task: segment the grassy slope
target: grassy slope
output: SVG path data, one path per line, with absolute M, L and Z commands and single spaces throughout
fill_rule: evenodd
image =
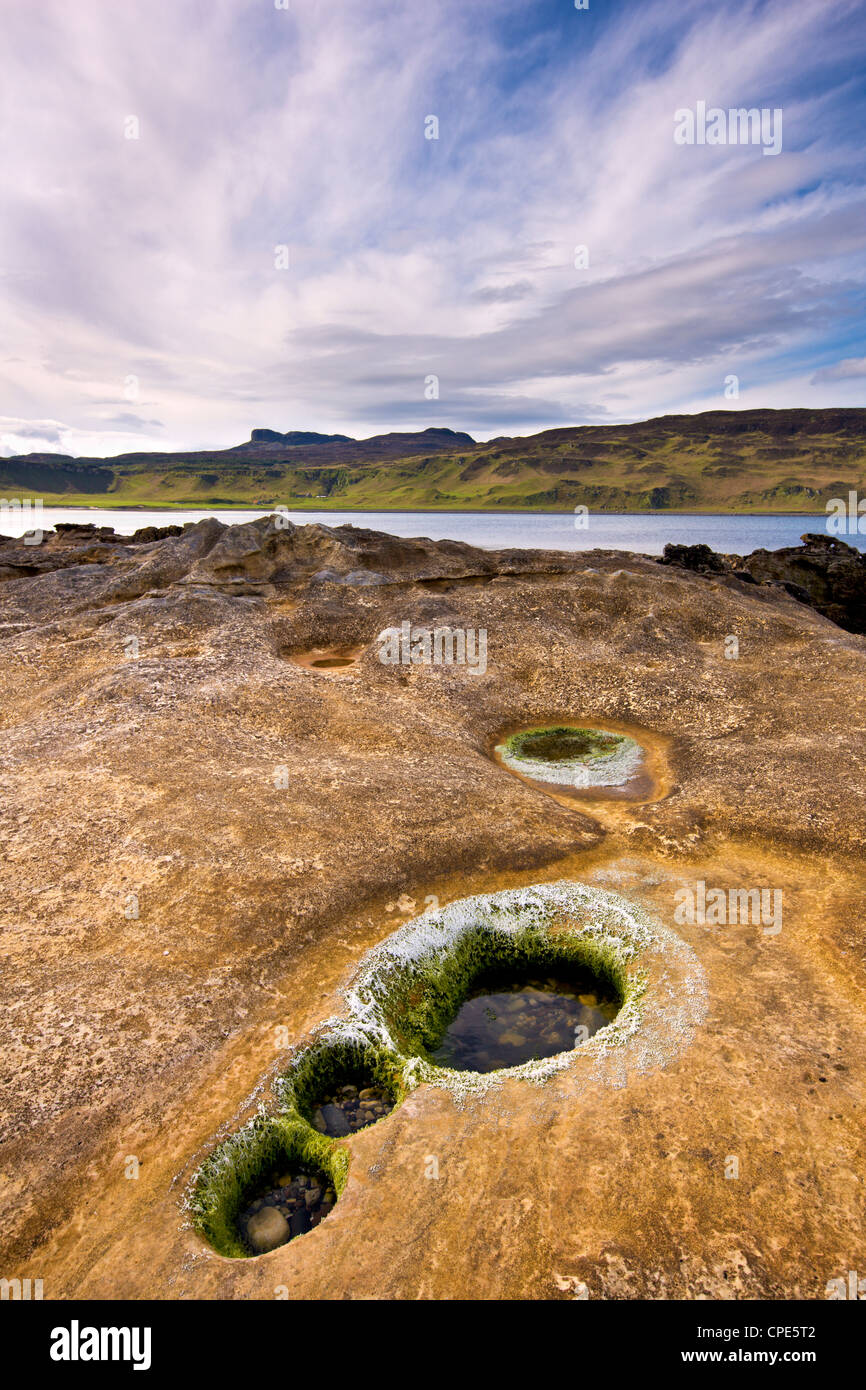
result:
M 848 489 L 866 493 L 866 410 L 737 412 L 674 417 L 615 427 L 578 427 L 399 459 L 356 458 L 350 445 L 335 445 L 325 464 L 302 449 L 278 448 L 253 456 L 224 451 L 174 459 L 158 456 L 92 461 L 113 472 L 113 481 L 83 493 L 68 469 L 55 493 L 46 487 L 43 467 L 38 492 L 46 505 L 129 507 L 272 507 L 282 503 L 294 509 L 521 510 L 568 511 L 583 503 L 592 511 L 821 512 L 828 498 L 847 495 Z M 7 495 L 26 478 L 25 460 L 0 460 L 0 486 Z

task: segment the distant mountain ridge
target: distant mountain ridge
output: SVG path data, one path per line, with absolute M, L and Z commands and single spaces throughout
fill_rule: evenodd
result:
M 467 433 L 440 427 L 354 439 L 346 435 L 256 427 L 247 442 L 221 450 L 133 453 L 102 460 L 39 452 L 0 460 L 0 489 L 6 495 L 40 495 L 46 504 L 175 507 L 215 506 L 365 509 L 520 510 L 568 511 L 581 504 L 598 511 L 816 512 L 830 499 L 853 490 L 866 494 L 866 408 L 717 411 L 666 416 L 628 424 L 558 427 L 525 437 L 502 436 L 480 444 Z
M 268 443 L 294 445 L 316 443 L 349 442 L 352 437 L 340 434 L 323 434 L 306 431 L 291 431 L 283 433 L 264 428 L 252 429 L 250 443 Z

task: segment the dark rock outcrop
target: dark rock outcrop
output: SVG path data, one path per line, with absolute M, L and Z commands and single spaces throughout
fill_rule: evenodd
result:
M 866 555 L 840 539 L 824 535 L 808 533 L 802 537 L 803 545 L 774 551 L 756 550 L 746 560 L 744 565 L 757 581 L 781 583 L 787 591 L 848 631 L 866 633 Z
M 697 573 L 725 573 L 726 567 L 723 557 L 716 553 L 707 544 L 686 545 L 667 543 L 664 548 L 662 564 L 674 564 Z
M 666 545 L 660 563 L 679 567 L 698 574 L 725 576 L 753 585 L 778 586 L 798 601 L 811 607 L 844 629 L 857 633 L 866 633 L 866 554 L 835 537 L 807 532 L 801 537 L 802 545 L 772 551 L 760 548 L 746 557 L 716 554 L 708 545 Z

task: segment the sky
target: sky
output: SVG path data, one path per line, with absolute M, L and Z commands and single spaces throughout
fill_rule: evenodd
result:
M 235 446 L 257 426 L 359 435 L 444 425 L 482 438 L 716 408 L 866 406 L 866 0 L 591 0 L 584 10 L 565 0 L 43 0 L 8 0 L 3 11 L 0 98 L 0 455 L 47 451 L 81 456 Z M 697 108 L 765 110 L 783 139 L 776 155 L 759 143 L 681 143 L 674 133 Z

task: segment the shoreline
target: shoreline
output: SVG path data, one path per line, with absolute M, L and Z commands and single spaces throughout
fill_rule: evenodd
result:
M 281 507 L 291 512 L 332 512 L 336 515 L 355 513 L 407 515 L 445 515 L 450 514 L 492 516 L 574 516 L 574 509 L 502 508 L 473 508 L 454 506 L 437 508 L 389 507 L 360 507 L 299 506 L 288 503 L 263 504 L 259 506 L 223 504 L 213 506 L 190 504 L 116 504 L 109 507 L 75 503 L 45 503 L 44 499 L 38 499 L 46 510 L 92 511 L 97 512 L 182 512 L 190 511 L 231 512 L 249 512 L 255 515 L 269 515 Z M 620 510 L 590 509 L 589 516 L 680 517 L 813 517 L 821 514 L 810 511 L 711 511 L 671 508 L 659 510 Z

